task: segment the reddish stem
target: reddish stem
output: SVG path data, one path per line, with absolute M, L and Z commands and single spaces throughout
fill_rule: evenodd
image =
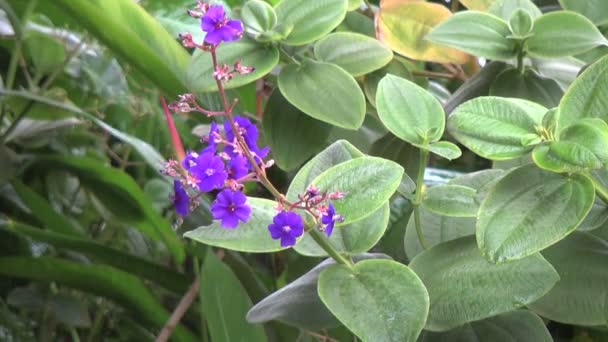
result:
M 165 100 L 161 95 L 160 98 L 162 104 L 163 110 L 167 123 L 167 124 L 171 138 L 172 143 L 175 154 L 179 161 L 183 160 L 185 157 L 185 152 L 174 122 Z

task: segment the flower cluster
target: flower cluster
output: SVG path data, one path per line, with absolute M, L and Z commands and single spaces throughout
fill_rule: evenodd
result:
M 309 187 L 304 194 L 298 196 L 298 201 L 291 203 L 272 186 L 266 177 L 265 170 L 273 164 L 272 160 L 265 162 L 264 158 L 270 153 L 268 147 L 257 147 L 258 128 L 246 117 L 231 114 L 236 101 L 229 106 L 223 90 L 223 83 L 231 80 L 235 74 L 247 74 L 253 71 L 253 67 L 243 66 L 239 59 L 231 67 L 225 64 L 217 65 L 216 48 L 222 42 L 231 42 L 239 39 L 243 33 L 242 22 L 228 19 L 222 6 L 199 2 L 195 9 L 188 11 L 189 15 L 200 20 L 201 28 L 206 33 L 203 44 L 194 43 L 191 33 L 182 33 L 179 37 L 186 48 L 197 48 L 212 54 L 214 69 L 213 78 L 218 81 L 219 91 L 225 105 L 224 111 L 210 111 L 201 107 L 193 94 L 180 95 L 178 100 L 165 109 L 170 128 L 177 145 L 182 146 L 168 112 L 198 112 L 210 117 L 224 117 L 223 124 L 211 122 L 209 134 L 203 137 L 202 142 L 206 146 L 199 151 L 184 153 L 183 147 L 178 155 L 183 156 L 181 162 L 172 159 L 165 165 L 164 173 L 174 178 L 174 189 L 173 202 L 176 213 L 182 217 L 187 216 L 190 210 L 198 205 L 198 198 L 204 193 L 217 193 L 211 207 L 211 212 L 214 219 L 220 221 L 220 227 L 234 229 L 242 222 L 248 222 L 252 210 L 243 191 L 245 182 L 253 181 L 262 182 L 273 193 L 279 202 L 277 213 L 267 228 L 272 238 L 280 241 L 281 246 L 286 247 L 295 245 L 297 238 L 303 235 L 305 226 L 302 218 L 295 210 L 303 211 L 310 215 L 318 227 L 328 236 L 332 233 L 335 223 L 343 220 L 330 201 L 342 199 L 345 194 L 338 192 L 322 193 L 313 186 Z

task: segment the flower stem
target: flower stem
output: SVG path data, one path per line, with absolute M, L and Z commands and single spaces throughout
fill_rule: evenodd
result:
M 324 234 L 314 227 L 308 230 L 311 236 L 320 247 L 325 251 L 338 263 L 346 266 L 352 271 L 354 271 L 354 264 L 347 258 L 342 255 L 332 246 L 330 241 Z
M 429 152 L 423 149 L 419 149 L 420 154 L 418 172 L 416 182 L 416 190 L 415 197 L 413 203 L 414 208 L 413 209 L 415 227 L 419 242 L 423 249 L 427 249 L 428 245 L 424 237 L 421 225 L 420 218 L 419 207 L 422 202 L 425 188 L 424 177 L 425 169 L 429 159 Z

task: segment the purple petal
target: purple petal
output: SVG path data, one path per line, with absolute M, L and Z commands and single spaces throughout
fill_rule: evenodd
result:
M 238 218 L 234 215 L 226 215 L 222 218 L 221 223 L 221 227 L 226 228 L 235 228 L 238 224 Z
M 281 238 L 283 234 L 282 227 L 282 226 L 275 224 L 270 224 L 268 227 L 268 229 L 271 235 L 272 239 L 277 239 Z
M 221 32 L 217 30 L 216 30 L 208 32 L 205 36 L 204 41 L 209 44 L 213 45 L 217 45 L 221 42 L 222 38 Z
M 334 222 L 333 221 L 325 227 L 325 233 L 328 237 L 332 234 L 334 226 Z
M 240 220 L 244 222 L 245 222 L 248 220 L 251 213 L 251 208 L 248 206 L 239 206 L 235 211 L 234 213 L 238 218 Z
M 281 247 L 287 247 L 294 246 L 296 241 L 295 237 L 293 237 L 289 235 L 286 235 L 281 238 Z
M 177 214 L 181 216 L 187 216 L 189 208 L 189 198 L 187 193 L 184 189 L 180 181 L 174 180 L 174 192 L 173 203 Z

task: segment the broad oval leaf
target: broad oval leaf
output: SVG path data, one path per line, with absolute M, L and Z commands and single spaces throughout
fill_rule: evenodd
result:
M 476 235 L 479 248 L 490 261 L 497 263 L 519 259 L 535 253 L 557 242 L 575 230 L 592 207 L 595 197 L 595 189 L 591 180 L 586 176 L 579 174 L 559 174 L 538 169 L 535 165 L 529 164 L 512 171 L 497 182 L 483 202 L 479 210 Z
M 503 19 L 503 20 L 508 21 L 511 17 L 514 12 L 520 9 L 524 10 L 534 18 L 536 18 L 542 15 L 542 13 L 539 8 L 535 5 L 533 1 L 529 0 L 494 0 L 488 11 L 493 14 Z
M 438 141 L 442 136 L 445 126 L 445 115 L 440 103 L 431 95 L 415 83 L 393 75 L 386 75 L 379 83 L 376 95 L 376 104 L 378 115 L 384 124 L 393 134 L 407 142 L 414 144 L 425 145 L 429 143 Z
M 496 97 L 481 97 L 466 102 L 456 108 L 448 118 L 448 130 L 457 140 L 475 153 L 485 158 L 493 160 L 504 160 L 516 158 L 529 152 L 533 147 L 522 145 L 522 138 L 527 135 L 536 133 L 536 126 L 539 125 L 547 109 L 539 105 L 529 101 Z
M 466 186 L 445 184 L 431 187 L 425 191 L 422 205 L 425 209 L 441 215 L 457 217 L 475 217 L 478 210 L 478 205 L 475 201 L 477 191 L 474 189 Z
M 417 60 L 423 60 L 441 63 L 455 63 L 462 64 L 467 62 L 467 55 L 461 51 L 436 44 L 425 40 L 425 36 L 438 24 L 451 16 L 451 12 L 442 5 L 420 1 L 412 2 L 404 1 L 386 0 L 380 2 L 380 10 L 377 16 L 376 25 L 376 34 L 378 38 L 399 54 Z
M 238 41 L 227 44 L 220 44 L 216 50 L 218 66 L 225 64 L 231 66 L 239 59 L 242 65 L 255 67 L 254 71 L 245 75 L 236 74 L 229 82 L 225 83 L 225 89 L 235 88 L 252 82 L 268 74 L 277 64 L 279 60 L 279 52 L 277 48 L 261 44 L 245 37 Z M 197 50 L 194 53 L 190 61 L 186 77 L 188 88 L 191 92 L 204 92 L 217 91 L 216 81 L 213 75 L 214 69 L 211 56 L 208 52 Z
M 546 295 L 528 306 L 542 316 L 561 323 L 588 326 L 605 325 L 608 320 L 608 273 L 604 272 L 608 261 L 608 242 L 584 232 L 575 232 L 566 239 L 544 251 L 543 255 L 556 269 L 561 279 L 557 283 Z
M 489 263 L 481 254 L 476 245 L 474 237 L 470 236 L 439 244 L 417 255 L 409 265 L 418 275 L 428 290 L 431 302 L 428 320 L 425 329 L 432 331 L 446 331 L 466 323 L 494 316 L 527 305 L 547 293 L 559 278 L 555 270 L 539 253 L 520 260 L 497 265 Z
M 268 225 L 272 222 L 273 218 L 276 214 L 277 202 L 259 198 L 248 197 L 247 203 L 252 209 L 250 217 L 248 221 L 240 224 L 237 228 L 231 229 L 222 228 L 217 220 L 209 226 L 201 227 L 185 233 L 184 237 L 189 238 L 198 242 L 209 245 L 244 252 L 258 253 L 275 252 L 284 249 L 276 240 L 271 239 L 268 229 Z
M 273 7 L 266 2 L 261 0 L 248 0 L 241 10 L 241 17 L 246 31 L 254 35 L 254 36 L 272 30 L 277 22 L 277 16 Z
M 514 68 L 510 68 L 500 73 L 492 83 L 490 90 L 490 95 L 495 96 L 517 98 L 527 100 L 539 104 L 548 108 L 552 108 L 557 106 L 563 94 L 563 91 L 557 82 L 549 78 L 542 77 L 532 70 L 527 70 L 523 73 Z
M 270 146 L 273 158 L 281 169 L 286 170 L 291 170 L 299 166 L 305 161 L 324 147 L 331 130 L 330 126 L 303 113 L 286 100 L 279 91 L 275 90 L 268 100 L 264 112 L 264 118 L 262 122 L 265 137 L 268 144 Z
M 605 99 L 608 98 L 608 56 L 602 58 L 585 70 L 572 84 L 564 96 L 559 106 L 560 112 L 559 123 L 558 127 L 566 127 L 584 117 L 596 117 L 606 121 L 608 120 L 608 111 L 606 111 L 606 106 Z
M 593 23 L 583 16 L 574 12 L 566 11 L 557 11 L 545 14 L 535 20 L 531 35 L 526 41 L 526 47 L 527 53 L 533 56 L 544 57 L 561 57 L 570 56 L 583 53 L 599 45 L 607 45 L 608 41 L 595 26 Z
M 368 74 L 364 76 L 363 87 L 364 92 L 367 99 L 372 106 L 376 107 L 376 97 L 378 85 L 381 80 L 388 74 L 394 75 L 403 78 L 410 80 L 414 78 L 410 70 L 406 66 L 405 64 L 401 62 L 399 58 L 395 58 L 384 67 L 380 69 Z
M 314 53 L 317 59 L 321 61 L 338 65 L 353 76 L 360 76 L 381 68 L 390 62 L 393 57 L 393 52 L 377 40 L 361 34 L 346 32 L 339 32 L 328 35 L 314 44 Z
M 401 341 L 414 342 L 424 327 L 429 309 L 429 300 L 427 291 L 417 275 L 407 266 L 391 260 L 364 260 L 355 264 L 353 272 L 343 265 L 333 265 L 322 271 L 319 277 L 318 289 L 320 298 L 332 313 L 347 327 L 363 340 L 370 341 Z
M 596 26 L 600 26 L 608 24 L 608 2 L 601 0 L 588 0 L 584 1 L 574 0 L 559 0 L 559 2 L 564 9 L 571 11 L 577 12 L 583 15 L 592 21 Z
M 436 332 L 424 331 L 417 342 L 446 342 L 450 341 L 471 342 L 553 342 L 553 339 L 542 319 L 535 314 L 527 310 L 516 310 L 475 322 L 441 333 Z
M 365 98 L 355 79 L 339 67 L 333 64 L 306 60 L 300 65 L 290 64 L 283 68 L 278 78 L 279 88 L 284 97 L 298 109 L 316 119 L 347 129 L 357 129 L 362 125 L 365 115 Z
M 533 25 L 533 19 L 527 11 L 523 9 L 519 9 L 514 11 L 509 19 L 508 23 L 511 30 L 515 36 L 521 38 L 525 37 L 529 34 L 532 29 Z
M 326 191 L 330 192 L 337 191 L 346 193 L 345 198 L 333 202 L 336 212 L 344 217 L 344 221 L 339 225 L 345 225 L 362 219 L 370 215 L 387 201 L 397 189 L 401 181 L 404 169 L 396 163 L 385 159 L 373 157 L 360 157 L 334 166 L 320 174 L 312 183 L 319 188 L 320 192 Z
M 478 56 L 496 60 L 508 60 L 516 56 L 516 47 L 514 41 L 507 38 L 511 33 L 508 24 L 501 19 L 493 15 L 481 12 L 471 11 L 459 12 L 440 24 L 429 33 L 425 38 L 435 43 L 449 46 L 472 54 Z
M 453 160 L 458 158 L 462 155 L 462 151 L 460 149 L 457 145 L 448 141 L 438 141 L 425 146 L 426 145 L 418 145 L 417 147 L 425 149 L 437 155 L 449 160 Z
M 288 45 L 303 45 L 314 41 L 324 36 L 330 32 L 341 23 L 345 16 L 347 11 L 347 0 L 302 1 L 298 0 L 282 0 L 275 8 L 279 24 L 293 26 L 293 30 L 290 33 L 282 42 Z
M 200 271 L 200 294 L 205 300 L 201 302 L 201 307 L 204 312 L 208 331 L 212 340 L 225 342 L 240 341 L 265 342 L 267 339 L 262 326 L 248 323 L 245 319 L 246 314 L 252 305 L 251 301 L 239 280 L 229 267 L 220 261 L 210 248 L 208 249 L 203 266 Z

